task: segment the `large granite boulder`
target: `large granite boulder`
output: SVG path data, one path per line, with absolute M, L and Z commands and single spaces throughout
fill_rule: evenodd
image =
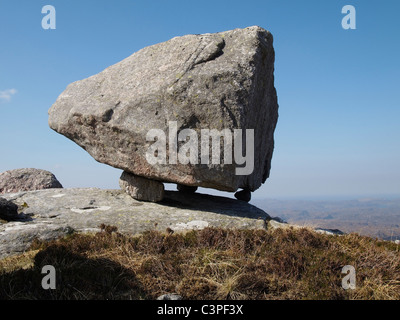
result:
M 278 117 L 278 108 L 276 92 L 274 85 L 274 59 L 273 36 L 267 31 L 257 26 L 213 34 L 187 35 L 144 48 L 120 62 L 89 78 L 70 84 L 49 110 L 49 124 L 52 129 L 74 141 L 100 162 L 149 179 L 189 186 L 197 186 L 233 192 L 240 188 L 250 191 L 256 190 L 269 176 L 274 144 L 274 132 Z M 217 145 L 206 135 L 201 134 L 207 130 L 216 136 Z M 219 132 L 225 134 L 225 142 L 220 144 Z M 184 147 L 187 140 L 194 149 Z M 150 133 L 153 128 L 158 134 Z M 166 149 L 157 148 L 164 144 Z M 243 144 L 238 143 L 243 136 Z
M 0 173 L 0 194 L 10 193 L 22 191 L 28 191 L 45 189 L 56 188 L 62 188 L 61 184 L 54 175 L 50 172 L 45 170 L 30 168 L 21 168 L 23 169 L 18 169 L 7 171 Z

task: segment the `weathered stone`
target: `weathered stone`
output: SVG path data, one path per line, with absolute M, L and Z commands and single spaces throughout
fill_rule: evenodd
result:
M 344 235 L 345 233 L 338 229 L 334 229 L 318 228 L 313 229 L 318 233 L 320 233 L 330 235 Z
M 197 186 L 234 192 L 239 188 L 255 191 L 268 178 L 274 146 L 274 132 L 278 117 L 278 108 L 276 92 L 274 85 L 274 60 L 273 37 L 269 32 L 258 26 L 212 34 L 187 35 L 145 48 L 94 76 L 70 84 L 49 110 L 49 124 L 52 129 L 76 142 L 98 161 L 140 176 L 155 180 L 191 186 Z M 254 169 L 251 174 L 238 175 L 234 156 L 231 163 L 207 164 L 201 157 L 201 149 L 195 157 L 198 163 L 185 164 L 181 163 L 173 164 L 174 157 L 169 157 L 174 148 L 169 142 L 169 135 L 175 136 L 170 123 L 175 124 L 178 133 L 183 129 L 194 129 L 200 141 L 201 129 L 228 130 L 231 134 L 234 129 L 254 129 Z M 165 133 L 168 155 L 165 163 L 150 164 L 145 156 L 155 141 L 147 141 L 146 136 L 151 129 L 158 129 Z M 248 155 L 249 149 L 242 148 L 242 155 Z M 227 146 L 239 148 L 226 142 Z M 178 148 L 184 143 L 180 142 Z
M 52 221 L 40 220 L 41 221 L 29 222 L 12 222 L 2 225 L 0 223 L 0 258 L 15 254 L 21 253 L 28 249 L 29 247 L 35 239 L 46 241 L 54 240 L 60 237 L 64 236 L 73 232 L 73 229 L 66 225 L 58 225 Z
M 6 220 L 7 221 L 11 221 L 17 218 L 18 216 L 18 206 L 12 202 L 7 200 L 3 198 L 0 198 L 0 219 Z
M 34 239 L 50 240 L 74 232 L 86 233 L 101 231 L 101 225 L 118 227 L 118 231 L 127 234 L 138 235 L 149 230 L 183 232 L 211 227 L 231 229 L 256 229 L 261 230 L 281 228 L 291 228 L 298 229 L 303 227 L 282 222 L 280 218 L 272 218 L 264 211 L 248 203 L 229 198 L 198 193 L 186 194 L 176 191 L 165 191 L 165 198 L 161 203 L 145 202 L 137 201 L 121 190 L 104 190 L 92 188 L 88 189 L 52 189 L 3 195 L 5 199 L 14 203 L 23 209 L 17 222 L 0 223 L 0 258 L 22 252 L 27 249 Z M 322 232 L 330 235 L 335 234 L 344 234 L 337 230 L 315 228 L 315 232 Z
M 234 194 L 234 195 L 237 199 L 242 201 L 249 202 L 251 199 L 251 194 L 250 190 L 245 189 L 240 191 L 239 191 Z
M 51 172 L 39 169 L 27 168 L 18 169 L 7 171 L 0 173 L 0 194 L 16 192 L 22 191 L 26 191 L 46 189 L 53 188 L 62 188 L 61 184 Z
M 177 190 L 184 193 L 195 193 L 197 191 L 198 187 L 194 186 L 189 186 L 178 184 L 177 186 Z
M 305 227 L 298 225 L 290 224 L 278 217 L 274 217 L 274 218 L 269 219 L 267 224 L 268 228 L 277 229 L 299 229 L 306 228 L 311 229 L 316 232 L 319 233 L 329 235 L 344 235 L 345 233 L 340 230 L 336 229 L 330 229 L 318 228 Z
M 189 230 L 197 230 L 207 227 L 217 227 L 237 229 L 266 229 L 266 221 L 270 216 L 253 205 L 230 198 L 201 194 L 202 193 L 186 194 L 176 191 L 165 191 L 165 198 L 161 203 L 145 202 L 136 201 L 122 190 L 104 190 L 91 188 L 89 189 L 52 189 L 11 194 L 5 194 L 4 198 L 12 201 L 24 210 L 19 214 L 24 217 L 17 222 L 0 223 L 0 258 L 15 253 L 23 252 L 36 237 L 43 239 L 52 239 L 70 233 L 72 229 L 78 232 L 98 232 L 101 224 L 118 227 L 119 232 L 135 235 L 151 230 L 165 232 L 168 228 L 176 232 L 185 232 Z
M 183 297 L 177 294 L 173 293 L 167 293 L 169 294 L 164 294 L 158 297 L 157 300 L 182 300 L 183 298 Z
M 137 200 L 145 201 L 158 202 L 162 200 L 164 196 L 164 186 L 161 182 L 149 179 L 134 175 L 130 173 L 124 171 L 121 176 L 119 182 L 121 189 L 123 190 L 133 198 Z

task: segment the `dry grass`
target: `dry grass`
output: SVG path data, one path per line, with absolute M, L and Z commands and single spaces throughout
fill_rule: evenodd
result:
M 306 228 L 291 230 L 228 230 L 212 228 L 180 234 L 167 234 L 151 231 L 136 238 L 120 234 L 115 227 L 103 226 L 103 231 L 92 235 L 75 234 L 63 239 L 46 243 L 36 242 L 27 254 L 0 260 L 0 299 L 154 299 L 162 294 L 170 292 L 178 293 L 186 299 L 384 299 L 400 299 L 400 257 L 398 245 L 352 234 L 344 236 L 330 236 L 315 233 Z M 41 286 L 41 268 L 48 264 L 53 265 L 57 271 L 57 290 L 43 290 Z M 353 265 L 357 273 L 357 290 L 344 290 L 341 286 L 341 281 L 344 276 L 341 272 L 344 265 Z

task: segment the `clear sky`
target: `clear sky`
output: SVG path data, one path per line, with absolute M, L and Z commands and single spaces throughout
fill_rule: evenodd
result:
M 53 172 L 65 187 L 85 187 L 118 188 L 118 181 L 121 171 L 96 162 L 78 145 L 49 129 L 47 111 L 68 84 L 95 74 L 127 57 L 141 48 L 186 34 L 210 33 L 258 25 L 273 33 L 276 54 L 275 77 L 280 116 L 275 134 L 275 148 L 270 179 L 254 193 L 254 197 L 285 197 L 400 194 L 400 18 L 400 1 L 394 0 L 376 1 L 340 0 L 263 0 L 232 1 L 120 0 L 112 1 L 90 0 L 16 0 L 0 0 L 0 171 L 26 167 L 42 168 Z M 43 5 L 53 5 L 56 10 L 56 30 L 44 30 L 40 24 L 44 16 L 41 12 Z M 342 7 L 349 4 L 356 8 L 356 30 L 342 29 Z

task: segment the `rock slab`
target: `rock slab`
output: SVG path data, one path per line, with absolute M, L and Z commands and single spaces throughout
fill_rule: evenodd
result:
M 165 191 L 165 196 L 163 201 L 159 203 L 136 201 L 122 190 L 106 190 L 90 188 L 91 189 L 52 189 L 17 193 L 4 195 L 5 199 L 14 203 L 24 209 L 19 214 L 19 221 L 0 223 L 0 258 L 26 250 L 35 238 L 50 240 L 72 232 L 99 232 L 101 224 L 116 226 L 120 232 L 135 235 L 151 230 L 155 230 L 165 232 L 168 228 L 176 232 L 202 229 L 206 227 L 214 227 L 248 229 L 265 229 L 269 215 L 262 210 L 245 202 L 233 199 L 202 194 L 198 193 L 190 194 L 174 191 Z
M 233 192 L 240 188 L 253 191 L 260 187 L 269 176 L 274 145 L 274 132 L 278 117 L 278 107 L 276 91 L 274 85 L 274 52 L 272 35 L 262 28 L 256 26 L 217 33 L 177 37 L 165 42 L 146 47 L 120 62 L 91 77 L 70 84 L 49 110 L 49 127 L 75 142 L 87 151 L 97 161 L 149 179 L 190 186 L 204 187 Z M 190 164 L 176 163 L 170 152 L 174 150 L 175 128 L 179 133 L 184 129 L 194 129 L 199 141 L 202 129 L 234 132 L 235 129 L 254 130 L 254 169 L 250 174 L 238 175 L 236 170 L 240 161 L 223 162 L 228 156 L 220 157 L 219 162 L 212 164 L 209 153 L 209 163 L 201 158 L 201 149 Z M 167 136 L 166 147 L 168 154 L 165 162 L 149 163 L 146 154 L 155 142 L 147 140 L 147 135 L 151 129 L 161 130 Z M 243 143 L 241 151 L 244 156 L 251 152 Z M 226 140 L 231 149 L 240 147 Z
M 54 175 L 50 172 L 45 170 L 30 168 L 21 168 L 23 169 L 18 169 L 7 171 L 0 173 L 0 194 L 10 193 L 22 191 L 28 191 L 45 189 L 54 188 L 62 188 L 61 184 Z

